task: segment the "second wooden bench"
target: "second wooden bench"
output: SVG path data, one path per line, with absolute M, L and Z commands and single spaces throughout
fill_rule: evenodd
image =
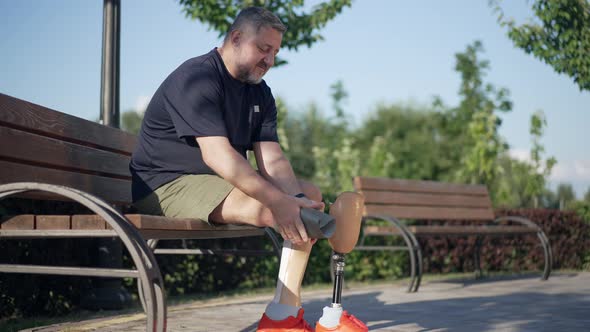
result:
M 411 281 L 407 291 L 417 292 L 422 278 L 423 261 L 422 252 L 417 237 L 477 236 L 474 257 L 476 271 L 481 273 L 480 260 L 480 246 L 482 236 L 507 236 L 536 235 L 544 251 L 544 269 L 542 275 L 543 281 L 549 278 L 552 265 L 552 253 L 548 238 L 538 225 L 527 219 L 517 216 L 495 218 L 490 198 L 486 187 L 482 185 L 470 185 L 425 181 L 369 177 L 354 177 L 354 189 L 365 197 L 364 220 L 361 239 L 355 250 L 376 251 L 384 251 L 406 250 L 409 252 Z M 364 244 L 366 238 L 374 236 L 402 236 L 406 246 L 368 246 Z M 370 220 L 385 220 L 392 226 L 377 226 L 366 224 Z M 439 225 L 421 225 L 419 221 L 436 220 L 443 222 Z M 454 225 L 444 221 L 455 221 L 468 221 L 468 225 Z M 406 222 L 411 221 L 411 225 Z

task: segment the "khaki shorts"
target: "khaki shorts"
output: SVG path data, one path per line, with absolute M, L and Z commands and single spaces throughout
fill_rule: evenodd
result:
M 146 197 L 134 203 L 134 205 L 140 212 L 145 214 L 160 215 L 177 218 L 197 218 L 209 222 L 208 218 L 211 213 L 227 196 L 234 187 L 229 183 L 220 177 L 215 175 L 200 174 L 202 175 L 184 175 L 168 183 L 164 184 Z

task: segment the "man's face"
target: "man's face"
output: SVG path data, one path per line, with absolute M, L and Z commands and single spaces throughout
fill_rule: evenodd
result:
M 261 27 L 257 34 L 252 29 L 242 33 L 240 42 L 237 48 L 238 56 L 236 57 L 237 79 L 250 84 L 257 84 L 261 82 L 262 78 L 273 65 L 281 44 L 282 38 L 282 34 L 278 31 L 269 27 Z

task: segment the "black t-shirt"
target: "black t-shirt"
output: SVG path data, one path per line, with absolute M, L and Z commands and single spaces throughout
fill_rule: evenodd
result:
M 207 54 L 187 60 L 167 77 L 155 93 L 146 109 L 139 136 L 138 144 L 132 156 L 130 167 L 132 178 L 132 195 L 134 201 L 141 199 L 160 186 L 173 180 L 184 174 L 216 174 L 204 162 L 195 137 L 216 136 L 227 137 L 233 148 L 246 158 L 246 150 L 251 150 L 253 142 L 262 141 L 278 141 L 276 129 L 277 114 L 275 102 L 270 89 L 263 80 L 260 84 L 247 84 L 232 78 L 215 48 Z

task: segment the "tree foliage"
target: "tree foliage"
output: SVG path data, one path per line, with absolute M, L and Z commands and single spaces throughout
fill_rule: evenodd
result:
M 546 125 L 546 119 L 543 112 L 539 111 L 531 115 L 530 126 L 530 132 L 532 140 L 532 146 L 530 156 L 532 168 L 525 189 L 526 193 L 533 198 L 533 207 L 539 207 L 538 198 L 545 190 L 546 180 L 557 161 L 554 157 L 550 157 L 543 162 L 542 155 L 545 150 L 540 141 Z
M 507 149 L 507 145 L 498 133 L 501 122 L 498 112 L 507 112 L 511 110 L 513 104 L 509 99 L 509 93 L 507 89 L 497 89 L 491 83 L 484 84 L 483 79 L 489 67 L 489 61 L 479 59 L 479 53 L 483 52 L 483 47 L 480 41 L 476 41 L 472 44 L 467 46 L 465 52 L 456 54 L 456 63 L 455 70 L 460 73 L 462 79 L 459 94 L 461 98 L 460 105 L 449 112 L 448 129 L 453 139 L 458 137 L 461 145 L 457 145 L 453 148 L 462 155 L 460 165 L 456 174 L 458 179 L 468 183 L 492 185 L 499 172 L 498 156 Z
M 558 185 L 556 192 L 559 203 L 560 209 L 563 209 L 568 205 L 574 202 L 576 199 L 575 193 L 571 184 L 567 183 L 562 183 Z
M 123 130 L 135 135 L 139 133 L 141 125 L 143 118 L 143 114 L 133 110 L 129 110 L 121 113 L 121 127 Z
M 225 35 L 240 10 L 246 7 L 253 6 L 265 7 L 275 13 L 288 28 L 283 37 L 282 46 L 295 51 L 304 46 L 311 47 L 315 42 L 323 40 L 323 36 L 319 32 L 329 21 L 333 19 L 346 7 L 351 7 L 353 0 L 331 0 L 317 4 L 310 9 L 306 8 L 304 0 L 285 1 L 280 0 L 179 0 L 187 17 L 198 20 L 217 32 L 220 38 Z M 277 60 L 276 65 L 286 64 L 285 60 Z
M 559 73 L 564 73 L 571 77 L 581 90 L 590 91 L 590 35 L 590 0 L 534 0 L 532 6 L 535 16 L 535 20 L 518 26 L 513 19 L 506 17 L 500 5 L 501 0 L 491 0 L 490 4 L 494 9 L 502 26 L 506 26 L 508 30 L 508 36 L 518 48 L 523 49 L 527 54 L 531 54 L 553 67 Z
M 444 152 L 440 135 L 440 120 L 438 116 L 431 108 L 424 106 L 395 104 L 391 105 L 379 104 L 374 111 L 357 130 L 355 134 L 358 138 L 356 147 L 361 151 L 363 163 L 360 175 L 369 176 L 381 176 L 414 179 L 439 179 L 448 172 L 447 165 L 453 164 Z

